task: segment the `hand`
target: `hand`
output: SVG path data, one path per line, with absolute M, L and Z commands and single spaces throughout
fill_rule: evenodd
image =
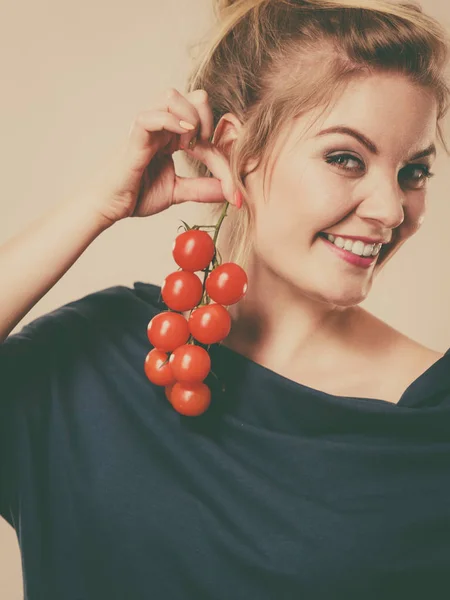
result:
M 127 217 L 146 217 L 163 211 L 173 205 L 189 201 L 212 203 L 227 201 L 235 205 L 234 187 L 228 160 L 218 148 L 208 141 L 213 134 L 213 116 L 206 91 L 196 90 L 184 96 L 172 87 L 166 93 L 164 102 L 138 114 L 133 123 L 123 149 L 101 173 L 88 194 L 99 216 L 107 226 Z M 214 177 L 181 177 L 176 175 L 172 156 L 174 152 L 183 149 L 207 166 Z M 180 119 L 194 125 L 193 130 L 187 130 L 180 125 Z M 197 137 L 196 147 L 191 150 L 187 147 L 192 137 Z

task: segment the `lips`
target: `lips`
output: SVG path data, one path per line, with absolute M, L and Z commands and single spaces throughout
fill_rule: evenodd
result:
M 336 237 L 341 237 L 344 239 L 360 240 L 366 243 L 381 243 L 383 244 L 381 248 L 376 261 L 378 266 L 382 262 L 395 244 L 396 240 L 396 234 L 397 233 L 393 232 L 390 242 L 386 243 L 381 240 L 377 242 L 371 241 L 371 238 L 364 237 L 348 236 L 330 233 L 333 235 Z M 319 232 L 317 235 L 326 239 L 330 232 Z
M 388 243 L 381 238 L 372 238 L 361 236 L 355 236 L 336 233 L 330 232 L 320 232 L 319 235 L 323 236 L 332 235 L 336 238 L 341 237 L 345 240 L 349 239 L 354 241 L 357 240 L 361 241 L 366 244 L 382 244 L 384 245 Z

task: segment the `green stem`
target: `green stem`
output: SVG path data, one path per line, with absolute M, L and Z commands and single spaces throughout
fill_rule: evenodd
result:
M 217 257 L 215 252 L 213 257 L 212 262 L 204 271 L 203 286 L 203 292 L 201 300 L 199 306 L 206 305 L 210 303 L 210 299 L 207 294 L 205 287 L 207 278 L 209 274 L 218 264 Z M 216 248 L 218 236 L 223 222 L 227 214 L 229 203 L 225 202 L 222 212 L 217 223 L 214 227 L 214 231 L 213 242 Z
M 215 252 L 211 264 L 203 271 L 204 273 L 203 283 L 202 287 L 203 291 L 201 300 L 198 306 L 207 305 L 210 303 L 210 299 L 206 292 L 205 286 L 206 284 L 206 280 L 210 272 L 219 264 L 217 260 L 216 252 Z M 229 204 L 226 200 L 222 212 L 216 225 L 208 226 L 203 227 L 213 227 L 215 231 L 214 230 L 213 243 L 216 248 L 218 236 L 223 222 L 227 214 Z M 195 340 L 191 334 L 187 343 L 192 345 L 195 344 Z M 191 315 L 194 309 L 191 309 L 190 313 Z

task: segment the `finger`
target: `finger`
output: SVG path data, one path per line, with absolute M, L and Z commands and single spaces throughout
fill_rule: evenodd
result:
M 211 203 L 217 203 L 226 201 L 223 192 L 221 182 L 217 179 L 210 177 L 202 177 L 196 178 L 176 176 L 173 199 L 175 204 L 179 204 L 188 201 Z
M 130 159 L 132 168 L 145 168 L 149 163 L 157 151 L 159 150 L 170 141 L 170 134 L 180 134 L 187 131 L 180 124 L 180 119 L 176 116 L 165 111 L 155 110 L 148 110 L 140 113 L 132 124 L 127 142 L 126 151 L 126 156 Z
M 195 107 L 200 119 L 200 124 L 199 129 L 189 133 L 182 135 L 182 143 L 184 147 L 189 147 L 189 143 L 194 136 L 203 141 L 208 141 L 212 136 L 214 132 L 214 118 L 212 109 L 209 101 L 209 97 L 206 91 L 202 89 L 199 89 L 187 94 L 187 98 Z
M 156 107 L 157 109 L 166 111 L 177 116 L 179 118 L 195 126 L 191 131 L 187 132 L 184 130 L 184 136 L 180 135 L 179 145 L 187 146 L 190 140 L 193 136 L 197 135 L 202 126 L 201 119 L 196 106 L 185 97 L 175 88 L 169 88 L 165 93 L 163 99 Z M 197 95 L 192 97 L 197 101 Z
M 158 107 L 161 110 L 166 110 L 195 125 L 194 129 L 180 136 L 179 144 L 179 148 L 188 148 L 191 140 L 195 137 L 206 141 L 212 137 L 214 130 L 214 118 L 207 92 L 202 89 L 195 90 L 187 94 L 186 97 L 174 88 L 170 88 L 166 93 L 164 100 Z
M 236 206 L 235 192 L 235 188 L 228 160 L 222 152 L 215 146 L 208 142 L 199 141 L 193 150 L 185 149 L 187 154 L 199 160 L 206 165 L 209 170 L 221 183 L 224 196 L 229 203 Z

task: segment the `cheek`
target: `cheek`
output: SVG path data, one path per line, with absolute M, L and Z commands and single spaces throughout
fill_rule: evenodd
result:
M 285 164 L 277 172 L 273 178 L 269 205 L 272 219 L 277 220 L 280 213 L 285 221 L 284 225 L 288 229 L 297 228 L 300 234 L 314 234 L 343 219 L 348 212 L 352 210 L 351 201 L 352 196 L 348 185 L 340 185 L 341 179 L 334 174 L 329 172 L 319 161 L 312 160 L 301 166 L 294 163 Z
M 268 253 L 283 254 L 296 253 L 303 248 L 308 249 L 315 241 L 318 233 L 340 222 L 353 210 L 351 189 L 349 189 L 348 179 L 344 185 L 343 179 L 332 172 L 319 160 L 311 160 L 295 157 L 295 160 L 280 160 L 273 172 L 272 177 L 266 180 L 266 199 L 263 198 L 261 180 L 250 176 L 252 200 L 251 212 L 254 225 L 254 236 L 255 250 L 266 257 Z

